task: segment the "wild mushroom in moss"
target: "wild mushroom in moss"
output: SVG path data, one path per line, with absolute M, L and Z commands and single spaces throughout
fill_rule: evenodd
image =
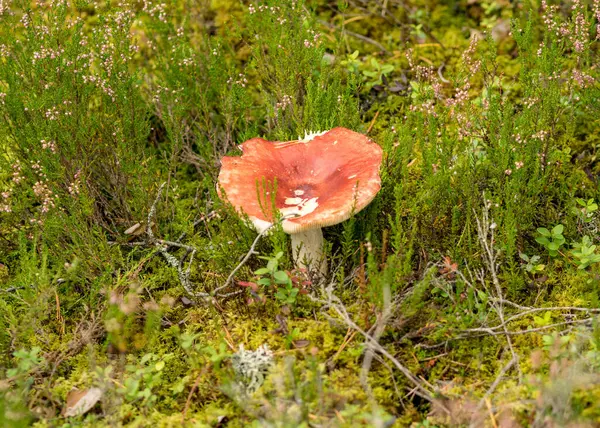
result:
M 382 149 L 366 136 L 339 126 L 329 131 L 308 135 L 295 141 L 272 142 L 259 138 L 250 139 L 240 146 L 243 153 L 241 157 L 222 157 L 218 183 L 219 189 L 238 212 L 245 213 L 259 232 L 273 224 L 277 217 L 276 210 L 285 218 L 281 221 L 282 230 L 291 235 L 293 254 L 297 267 L 314 267 L 324 276 L 327 271 L 327 265 L 323 252 L 323 234 L 321 228 L 334 225 L 347 219 L 367 206 L 375 197 L 381 186 L 379 171 L 382 158 Z M 266 198 L 261 195 L 261 186 Z

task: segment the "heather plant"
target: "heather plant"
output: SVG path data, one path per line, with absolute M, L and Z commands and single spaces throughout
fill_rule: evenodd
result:
M 250 5 L 247 38 L 250 42 L 252 55 L 249 65 L 258 78 L 257 84 L 265 103 L 267 118 L 267 132 L 274 137 L 283 141 L 303 135 L 307 132 L 329 129 L 335 126 L 356 126 L 358 122 L 356 103 L 352 96 L 354 89 L 353 84 L 346 81 L 336 69 L 340 66 L 329 64 L 324 55 L 326 51 L 319 32 L 315 30 L 311 24 L 313 18 L 306 12 L 304 2 L 266 2 L 256 7 Z
M 3 250 L 16 250 L 17 234 L 22 234 L 30 240 L 41 238 L 54 255 L 66 252 L 79 255 L 91 276 L 102 271 L 102 263 L 97 260 L 98 250 L 102 250 L 103 258 L 113 259 L 118 256 L 106 247 L 106 238 L 97 243 L 90 242 L 89 237 L 101 234 L 114 238 L 147 204 L 146 191 L 151 184 L 149 177 L 141 172 L 152 165 L 151 158 L 147 158 L 146 142 L 149 132 L 148 110 L 139 90 L 138 76 L 130 69 L 138 49 L 129 31 L 135 16 L 134 11 L 107 6 L 98 22 L 92 26 L 72 12 L 71 5 L 66 2 L 40 3 L 31 7 L 23 3 L 15 2 L 15 12 L 1 15 L 3 28 L 15 27 L 16 31 L 2 31 L 2 63 L 0 77 L 3 87 L 0 133 L 5 148 L 1 159 L 5 186 L 3 190 L 3 235 L 14 243 Z M 86 7 L 83 3 L 76 6 L 81 10 Z

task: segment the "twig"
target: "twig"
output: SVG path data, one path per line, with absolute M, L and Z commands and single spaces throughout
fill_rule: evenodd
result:
M 0 291 L 4 292 L 9 293 L 19 290 L 24 289 L 24 287 L 10 287 L 6 289 L 0 289 Z
M 191 252 L 197 250 L 193 247 L 188 245 L 182 244 L 176 241 L 172 241 L 160 239 L 155 239 L 155 242 L 170 247 L 174 247 L 183 248 Z
M 297 216 L 294 214 L 289 214 L 281 217 L 277 222 L 270 225 L 260 232 L 253 242 L 248 252 L 242 260 L 230 274 L 224 284 L 209 293 L 203 292 L 195 292 L 190 281 L 191 270 L 194 258 L 197 251 L 195 247 L 177 242 L 185 235 L 180 236 L 178 241 L 173 241 L 158 239 L 155 237 L 151 227 L 146 228 L 147 241 L 143 242 L 135 242 L 134 245 L 153 245 L 160 254 L 166 259 L 169 264 L 177 270 L 179 280 L 188 295 L 194 299 L 201 298 L 210 302 L 216 305 L 215 297 L 230 297 L 241 293 L 243 290 L 225 294 L 217 294 L 231 285 L 233 281 L 234 276 L 253 254 L 258 254 L 255 250 L 256 246 L 261 238 L 272 228 L 288 218 Z M 159 188 L 155 199 L 148 213 L 148 224 L 151 224 L 152 220 L 155 216 L 158 202 L 160 199 L 166 183 L 163 183 Z M 185 249 L 186 253 L 178 261 L 173 255 L 168 252 L 168 247 L 175 247 Z M 186 269 L 184 271 L 185 260 L 189 257 L 189 261 Z M 204 219 L 200 219 L 195 225 Z
M 486 334 L 477 335 L 473 336 L 459 336 L 449 340 L 481 337 L 487 335 L 495 336 L 502 335 L 506 335 L 513 336 L 532 333 L 538 332 L 561 326 L 577 324 L 582 324 L 591 323 L 593 320 L 593 318 L 587 318 L 582 320 L 573 320 L 557 323 L 552 324 L 545 326 L 523 330 L 515 331 L 505 331 L 499 332 L 495 331 L 490 328 L 470 329 L 469 332 L 481 332 Z
M 224 284 L 211 292 L 213 296 L 217 293 L 231 285 L 232 282 L 235 275 L 248 260 L 253 254 L 258 254 L 255 249 L 259 241 L 270 229 L 279 224 L 286 219 L 292 217 L 296 217 L 296 214 L 290 214 L 283 216 L 276 222 L 271 224 L 259 233 L 253 242 L 250 248 L 242 260 L 233 270 L 228 277 Z
M 338 30 L 348 35 L 361 40 L 365 42 L 373 45 L 377 47 L 382 51 L 389 55 L 393 54 L 380 43 L 375 40 L 363 35 L 348 30 L 344 28 L 344 29 L 340 28 L 335 25 L 329 23 L 329 22 L 322 20 L 318 20 L 319 23 L 331 29 Z
M 191 401 L 191 399 L 198 386 L 202 376 L 206 371 L 206 366 L 197 377 L 188 395 L 182 414 L 183 422 L 185 422 L 186 415 Z
M 389 284 L 385 284 L 382 289 L 383 299 L 383 309 L 380 316 L 378 316 L 374 326 L 372 335 L 369 331 L 370 338 L 365 340 L 366 350 L 360 374 L 360 380 L 363 387 L 367 392 L 370 398 L 374 401 L 372 390 L 368 382 L 368 374 L 370 370 L 375 353 L 372 344 L 373 342 L 377 343 L 383 333 L 392 313 L 391 291 Z
M 193 298 L 206 298 L 210 296 L 206 293 L 194 292 L 189 279 L 191 272 L 191 266 L 197 249 L 193 247 L 169 241 L 160 240 L 155 237 L 151 227 L 147 227 L 146 232 L 148 239 L 148 244 L 154 245 L 157 251 L 162 254 L 169 264 L 177 270 L 179 280 L 188 295 Z M 157 195 L 149 211 L 147 223 L 149 226 L 156 214 L 156 209 L 166 183 L 161 184 L 158 190 Z M 182 259 L 178 260 L 168 252 L 164 245 L 175 246 L 188 250 Z M 190 260 L 187 269 L 184 271 L 182 267 L 188 255 L 190 255 Z
M 151 223 L 156 214 L 156 210 L 158 202 L 160 199 L 163 190 L 167 182 L 163 182 L 160 186 L 157 192 L 157 196 L 152 204 L 148 214 L 147 224 L 148 226 L 146 229 L 147 236 L 152 240 L 156 239 L 155 238 L 152 230 Z
M 548 308 L 532 308 L 514 315 L 508 318 L 502 323 L 493 327 L 485 328 L 478 328 L 466 329 L 462 332 L 467 332 L 492 331 L 505 328 L 507 324 L 532 313 L 544 311 L 553 311 L 572 310 L 589 312 L 594 313 L 599 313 L 600 309 L 585 308 L 577 307 L 552 307 Z
M 450 83 L 450 81 L 444 78 L 444 77 L 442 74 L 442 70 L 445 66 L 445 62 L 438 67 L 437 72 L 440 79 L 443 83 Z
M 497 376 L 495 380 L 486 392 L 483 398 L 481 399 L 478 407 L 481 408 L 486 402 L 495 390 L 500 383 L 503 378 L 508 371 L 516 362 L 515 358 L 511 358 L 511 360 L 502 368 L 500 372 Z
M 498 302 L 492 303 L 492 305 L 499 317 L 505 334 L 506 340 L 514 361 L 515 366 L 519 376 L 519 383 L 521 383 L 523 375 L 520 368 L 518 356 L 515 351 L 514 347 L 504 320 L 503 297 L 502 289 L 497 274 L 497 270 L 498 264 L 497 260 L 498 254 L 493 247 L 494 239 L 494 233 L 495 227 L 492 226 L 493 222 L 489 218 L 489 206 L 483 195 L 483 206 L 481 220 L 475 211 L 474 213 L 477 226 L 478 236 L 481 245 L 484 252 L 484 261 L 492 277 L 492 281 L 496 290 L 497 297 L 502 300 Z
M 341 346 L 339 348 L 335 354 L 331 357 L 330 361 L 334 362 L 345 348 L 352 340 L 357 333 L 356 331 L 352 331 L 352 330 L 353 329 L 349 328 L 345 336 Z
M 380 113 L 380 111 L 377 111 L 370 124 L 367 130 L 366 134 L 369 134 L 371 131 Z
M 376 351 L 385 357 L 415 386 L 414 393 L 426 400 L 430 402 L 434 401 L 432 393 L 425 388 L 420 380 L 407 368 L 403 365 L 370 335 L 355 323 L 348 313 L 344 305 L 337 296 L 333 295 L 332 285 L 326 289 L 322 286 L 322 291 L 327 298 L 326 302 L 311 295 L 308 295 L 310 299 L 324 305 L 323 310 L 331 307 L 344 324 L 361 334 L 365 338 L 369 348 Z M 325 317 L 329 317 L 324 310 Z
M 486 398 L 485 401 L 490 417 L 490 419 L 492 423 L 493 428 L 498 428 L 498 425 L 495 418 L 489 398 Z

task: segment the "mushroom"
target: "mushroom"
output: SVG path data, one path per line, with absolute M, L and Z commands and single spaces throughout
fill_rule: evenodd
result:
M 259 138 L 250 139 L 240 146 L 243 153 L 241 157 L 223 156 L 218 180 L 219 192 L 224 191 L 227 199 L 238 211 L 246 214 L 258 232 L 262 232 L 276 221 L 278 211 L 283 218 L 281 222 L 282 230 L 291 235 L 294 260 L 298 267 L 307 267 L 312 263 L 322 275 L 327 274 L 327 265 L 323 255 L 323 234 L 321 228 L 342 222 L 361 210 L 371 202 L 381 187 L 379 172 L 382 156 L 382 149 L 366 136 L 345 128 L 338 127 L 326 132 L 308 134 L 298 140 L 282 142 L 272 142 Z

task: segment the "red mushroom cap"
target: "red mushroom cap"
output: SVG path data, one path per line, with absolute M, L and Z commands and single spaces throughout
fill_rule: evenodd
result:
M 297 214 L 281 222 L 285 233 L 294 233 L 334 225 L 345 220 L 368 205 L 374 198 L 381 186 L 379 170 L 382 159 L 382 149 L 366 136 L 345 128 L 338 127 L 309 139 L 284 142 L 270 142 L 260 138 L 249 139 L 240 146 L 244 154 L 240 157 L 222 157 L 218 181 L 228 200 L 237 210 L 246 213 L 259 232 L 274 222 L 273 205 L 282 215 Z M 272 202 L 273 193 L 274 183 L 276 183 L 276 193 Z

